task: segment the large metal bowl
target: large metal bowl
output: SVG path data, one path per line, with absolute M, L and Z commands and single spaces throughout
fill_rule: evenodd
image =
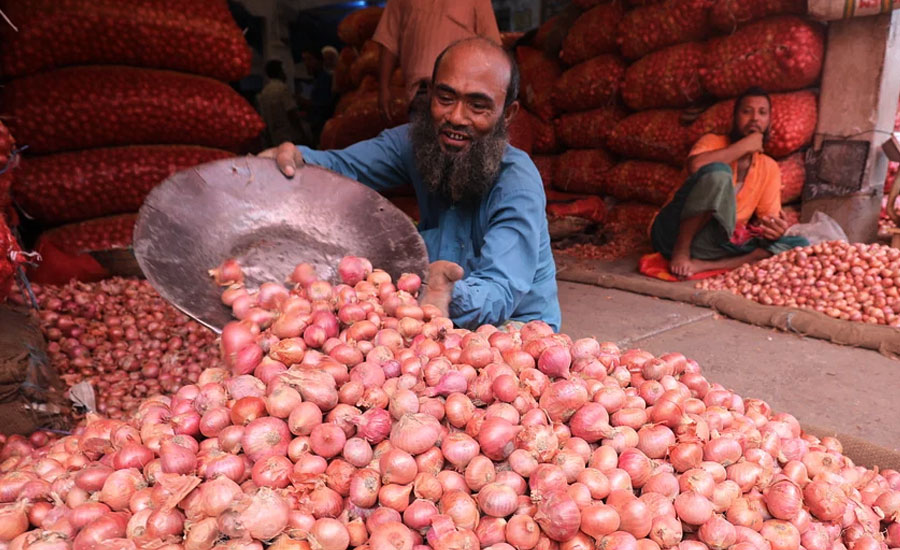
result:
M 297 263 L 306 262 L 315 266 L 321 278 L 338 282 L 336 267 L 343 255 L 363 256 L 395 278 L 406 271 L 424 277 L 428 266 L 426 247 L 410 219 L 381 195 L 355 181 L 325 169 L 309 165 L 301 168 L 291 180 L 283 176 L 273 160 L 254 157 L 241 157 L 217 161 L 178 172 L 156 187 L 149 195 L 139 213 L 134 233 L 134 253 L 146 278 L 161 295 L 185 313 L 218 332 L 232 319 L 231 312 L 220 302 L 221 289 L 214 284 L 207 271 L 228 258 L 236 258 L 243 268 L 248 289 L 268 281 L 285 281 Z

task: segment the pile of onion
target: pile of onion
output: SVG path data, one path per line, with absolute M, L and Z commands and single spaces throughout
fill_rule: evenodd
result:
M 7 442 L 0 468 L 0 540 L 8 550 L 213 550 L 346 550 L 350 548 L 369 550 L 593 550 L 884 550 L 900 547 L 900 472 L 867 470 L 843 455 L 839 441 L 803 434 L 797 419 L 704 379 L 697 363 L 676 352 L 658 356 L 588 339 L 573 340 L 537 320 L 509 332 L 485 325 L 474 331 L 456 329 L 432 307 L 416 304 L 419 277 L 405 274 L 396 281 L 359 258 L 345 258 L 338 270 L 344 283 L 335 285 L 319 279 L 310 265 L 297 266 L 288 286 L 268 282 L 255 291 L 243 287 L 235 264 L 214 271 L 238 320 L 226 326 L 221 339 L 224 368 L 208 368 L 173 395 L 145 398 L 134 415 L 123 421 L 92 416 L 73 434 L 36 449 L 18 439 Z
M 64 382 L 70 387 L 86 380 L 95 388 L 98 411 L 112 418 L 126 417 L 134 413 L 143 398 L 159 394 L 172 394 L 183 385 L 196 382 L 201 372 L 207 368 L 220 366 L 221 361 L 214 333 L 177 310 L 162 298 L 145 280 L 113 278 L 94 283 L 72 282 L 64 286 L 33 286 L 41 309 L 39 313 L 42 331 L 48 343 L 48 357 Z
M 725 290 L 766 305 L 809 308 L 837 319 L 900 327 L 900 250 L 883 244 L 848 243 L 844 241 L 833 241 L 791 250 L 753 264 L 747 264 L 726 274 L 699 282 L 696 287 L 711 290 Z

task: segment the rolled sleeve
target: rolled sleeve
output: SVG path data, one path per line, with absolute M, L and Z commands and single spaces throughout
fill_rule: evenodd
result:
M 386 130 L 374 138 L 357 143 L 341 150 L 317 151 L 304 146 L 298 146 L 306 163 L 329 169 L 356 180 L 379 192 L 410 183 L 408 172 L 404 168 L 404 148 L 407 144 L 402 133 L 407 131 L 405 125 L 391 130 Z
M 541 221 L 544 215 L 545 200 L 542 194 L 529 190 L 519 189 L 500 194 L 492 199 L 497 204 L 492 209 L 483 245 L 477 256 L 474 269 L 454 286 L 450 307 L 450 315 L 455 324 L 462 327 L 473 328 L 485 323 L 500 323 L 510 320 L 522 299 L 531 289 L 537 268 L 541 238 Z

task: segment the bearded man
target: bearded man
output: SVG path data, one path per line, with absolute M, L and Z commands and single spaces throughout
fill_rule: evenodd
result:
M 781 174 L 776 161 L 763 153 L 764 142 L 770 128 L 771 100 L 766 92 L 754 87 L 735 100 L 731 135 L 706 134 L 691 149 L 687 163 L 689 177 L 657 215 L 651 227 L 651 239 L 654 249 L 670 261 L 669 269 L 676 277 L 687 278 L 699 272 L 739 267 L 795 247 L 810 244 L 804 237 L 784 236 L 788 227 L 781 208 Z
M 298 164 L 305 162 L 334 170 L 379 191 L 411 183 L 416 192 L 421 219 L 418 227 L 432 261 L 420 303 L 435 305 L 458 326 L 471 329 L 486 323 L 498 325 L 511 321 L 543 320 L 559 331 L 561 320 L 553 262 L 545 213 L 546 199 L 539 173 L 526 153 L 508 145 L 507 126 L 518 110 L 518 70 L 513 59 L 498 44 L 482 38 L 471 38 L 451 44 L 436 58 L 429 95 L 430 108 L 413 114 L 412 123 L 382 132 L 378 137 L 335 151 L 316 151 L 286 143 L 259 155 L 275 159 L 285 176 L 292 177 Z

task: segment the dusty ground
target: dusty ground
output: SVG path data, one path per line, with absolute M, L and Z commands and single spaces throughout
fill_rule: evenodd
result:
M 790 412 L 803 423 L 827 428 L 861 438 L 900 452 L 900 362 L 873 351 L 842 346 L 750 325 L 718 316 L 712 310 L 627 292 L 561 281 L 559 287 L 563 318 L 562 331 L 574 337 L 593 336 L 602 341 L 613 341 L 624 347 L 638 347 L 657 354 L 675 350 L 698 361 L 707 377 L 747 397 L 764 398 L 775 410 Z

